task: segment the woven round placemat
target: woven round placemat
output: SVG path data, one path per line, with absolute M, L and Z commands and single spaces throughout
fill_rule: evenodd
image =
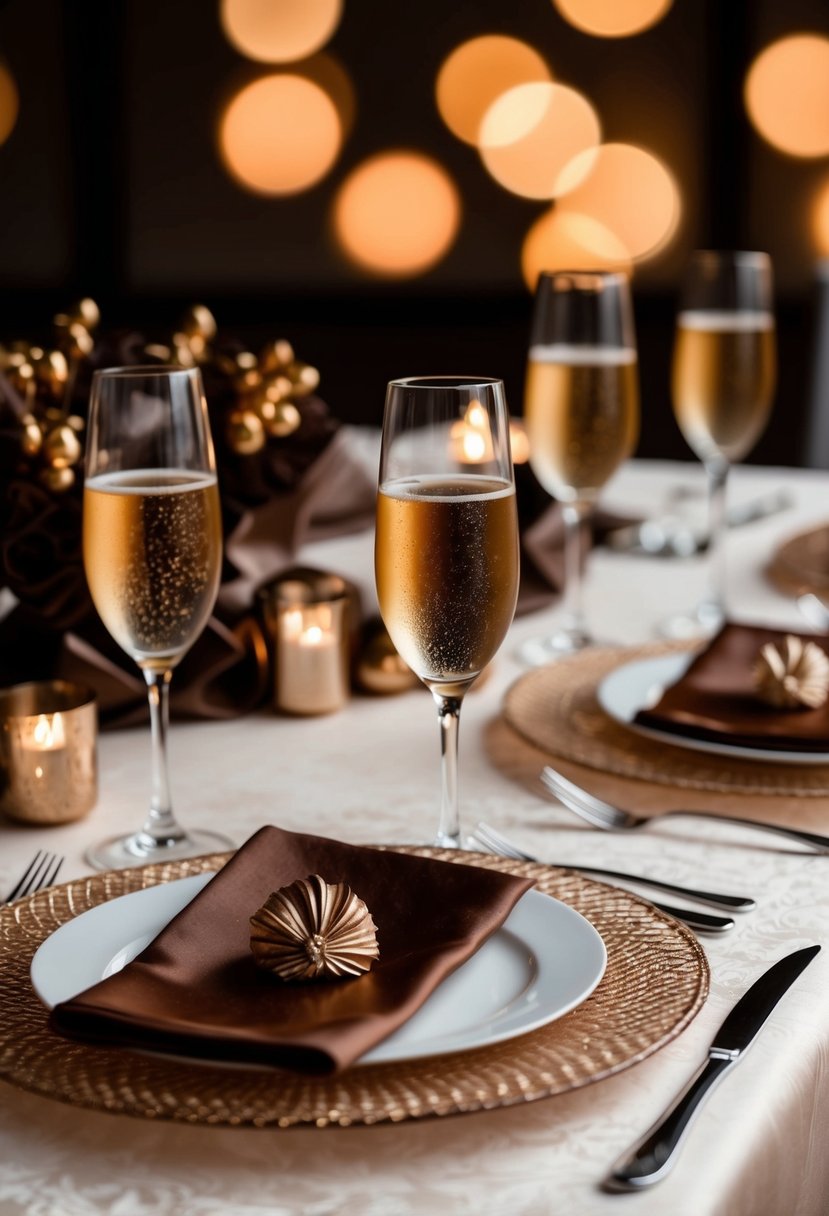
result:
M 829 597 L 829 522 L 793 536 L 779 546 L 766 569 L 767 576 L 776 587 L 786 595 L 797 596 L 811 592 L 821 597 Z
M 676 787 L 719 792 L 795 796 L 826 796 L 829 792 L 829 765 L 795 765 L 729 757 L 684 747 L 641 735 L 614 721 L 598 704 L 597 689 L 602 680 L 617 667 L 637 660 L 693 649 L 688 643 L 659 643 L 633 648 L 593 649 L 528 672 L 517 680 L 506 693 L 503 708 L 505 720 L 520 735 L 542 751 L 603 772 Z
M 584 1003 L 554 1023 L 494 1046 L 425 1059 L 355 1067 L 334 1078 L 301 1077 L 284 1071 L 241 1069 L 71 1042 L 54 1033 L 29 980 L 29 964 L 39 944 L 66 920 L 106 900 L 143 887 L 219 867 L 228 855 L 104 873 L 40 893 L 0 911 L 0 1077 L 16 1086 L 77 1106 L 141 1117 L 207 1125 L 272 1127 L 365 1125 L 491 1109 L 559 1094 L 598 1080 L 640 1061 L 677 1035 L 701 1008 L 708 992 L 709 972 L 703 951 L 691 932 L 636 896 L 561 869 L 450 850 L 404 850 L 451 862 L 476 864 L 532 877 L 538 889 L 569 904 L 591 920 L 605 942 L 609 959 L 601 983 Z

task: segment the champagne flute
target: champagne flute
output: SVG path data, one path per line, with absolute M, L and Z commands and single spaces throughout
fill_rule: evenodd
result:
M 209 831 L 186 831 L 176 822 L 171 803 L 167 757 L 168 693 L 173 669 L 198 637 L 210 616 L 219 586 L 221 563 L 221 522 L 214 454 L 199 370 L 157 367 L 112 368 L 93 374 L 86 457 L 83 515 L 83 551 L 85 572 L 95 607 L 111 636 L 142 670 L 148 689 L 152 746 L 152 792 L 148 817 L 140 831 L 103 842 L 87 851 L 87 860 L 97 868 L 116 868 L 154 861 L 176 859 L 233 847 L 228 838 Z
M 692 254 L 678 312 L 672 371 L 672 395 L 675 417 L 686 441 L 704 465 L 708 483 L 709 589 L 694 610 L 674 617 L 660 626 L 663 635 L 673 637 L 706 637 L 716 632 L 726 618 L 724 549 L 727 479 L 732 464 L 744 458 L 756 442 L 768 421 L 776 380 L 775 328 L 772 307 L 772 266 L 767 254 L 755 252 L 718 252 L 705 250 Z
M 388 385 L 384 418 L 377 507 L 375 569 L 379 606 L 388 632 L 398 652 L 430 690 L 437 706 L 441 740 L 441 808 L 436 844 L 445 847 L 460 847 L 457 769 L 459 714 L 465 693 L 501 645 L 513 617 L 517 597 L 519 565 L 517 515 L 507 410 L 502 381 L 484 378 L 434 377 L 396 380 Z M 482 441 L 476 463 L 465 464 L 455 436 L 470 416 Z
M 582 542 L 602 487 L 635 447 L 639 425 L 638 367 L 628 279 L 617 272 L 562 271 L 541 273 L 536 289 L 525 392 L 525 414 L 532 470 L 543 488 L 561 502 L 565 531 L 565 575 L 564 598 L 558 627 L 551 636 L 530 639 L 521 646 L 518 656 L 531 665 L 541 665 L 556 657 L 577 652 L 594 642 L 584 614 Z

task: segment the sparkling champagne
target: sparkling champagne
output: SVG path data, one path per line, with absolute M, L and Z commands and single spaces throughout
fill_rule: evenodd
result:
M 504 638 L 514 613 L 518 583 L 518 535 L 514 486 L 498 478 L 470 475 L 401 478 L 382 484 L 378 497 L 375 559 L 378 596 L 384 622 L 399 653 L 420 678 L 445 692 L 462 691 L 493 657 Z
M 84 491 L 83 532 L 84 564 L 92 598 L 105 625 L 118 644 L 143 667 L 163 672 L 176 664 L 202 630 L 212 610 L 220 581 L 221 533 L 219 498 L 215 474 L 172 469 L 150 469 L 97 475 L 87 481 Z
M 701 460 L 733 463 L 742 459 L 754 445 L 766 424 L 771 407 L 776 375 L 774 321 L 771 313 L 760 311 L 683 311 L 678 316 L 672 379 L 672 390 L 676 419 L 689 445 Z
M 605 482 L 632 452 L 638 437 L 639 402 L 636 351 L 627 347 L 573 346 L 557 344 L 530 348 L 525 395 L 525 413 L 532 469 L 545 489 L 563 501 L 594 501 Z

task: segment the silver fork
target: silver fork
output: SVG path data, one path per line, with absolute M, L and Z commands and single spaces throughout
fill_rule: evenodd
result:
M 621 881 L 632 882 L 732 911 L 745 912 L 756 908 L 756 902 L 753 898 L 695 889 L 654 878 L 608 868 L 567 861 L 556 864 L 585 873 L 615 878 Z M 525 852 L 488 824 L 479 822 L 471 838 L 494 852 L 520 859 L 532 861 L 536 859 Z
M 541 773 L 542 784 L 568 809 L 595 827 L 605 830 L 625 830 L 638 828 L 655 821 L 647 817 L 638 816 L 629 811 L 614 806 L 578 786 L 547 765 Z M 785 825 L 775 824 L 700 810 L 683 808 L 667 810 L 661 813 L 658 818 L 677 815 L 690 816 L 731 823 L 743 827 L 774 833 L 810 846 L 818 852 L 829 853 L 829 838 Z
M 8 904 L 54 884 L 64 861 L 62 856 L 39 850 L 15 886 L 2 902 Z
M 734 927 L 735 922 L 729 917 L 722 917 L 699 911 L 651 901 L 653 906 L 666 914 L 684 922 L 691 928 L 699 932 L 720 933 L 727 931 Z M 497 848 L 492 830 L 480 823 L 468 839 L 472 842 L 481 845 L 485 851 L 517 860 L 536 861 L 541 860 L 525 852 L 501 837 Z M 581 867 L 568 866 L 572 869 L 581 869 Z

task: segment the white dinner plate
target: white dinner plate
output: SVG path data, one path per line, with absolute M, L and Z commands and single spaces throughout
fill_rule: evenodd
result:
M 606 951 L 600 935 L 584 917 L 564 903 L 531 889 L 518 902 L 501 928 L 466 963 L 444 981 L 415 1015 L 393 1034 L 361 1058 L 363 1063 L 398 1061 L 485 1046 L 531 1031 L 560 1017 L 586 999 L 600 981 L 606 965 Z M 58 928 L 36 951 L 31 966 L 32 983 L 40 999 L 49 1008 L 76 995 L 130 963 L 213 876 L 204 874 L 133 892 L 94 907 Z
M 807 752 L 744 746 L 688 737 L 661 730 L 654 726 L 643 726 L 633 720 L 640 710 L 653 707 L 659 700 L 664 690 L 683 675 L 695 655 L 691 652 L 632 661 L 617 668 L 601 681 L 597 690 L 597 698 L 603 710 L 618 723 L 642 735 L 682 747 L 720 755 L 789 764 L 829 764 L 829 752 Z

